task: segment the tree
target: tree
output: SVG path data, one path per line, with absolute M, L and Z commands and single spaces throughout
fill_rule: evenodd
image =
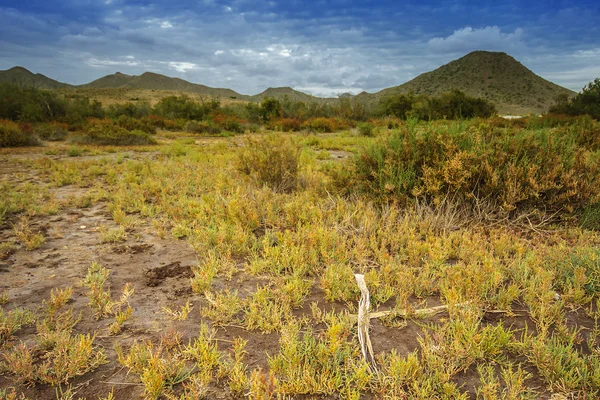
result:
M 265 97 L 260 104 L 261 111 L 261 115 L 263 122 L 267 122 L 275 118 L 281 118 L 283 109 L 280 103 L 277 99 L 270 97 Z
M 585 86 L 582 91 L 569 101 L 568 96 L 564 95 L 557 97 L 553 106 L 548 111 L 552 113 L 572 115 L 582 115 L 586 114 L 597 120 L 600 120 L 600 78 L 597 78 Z

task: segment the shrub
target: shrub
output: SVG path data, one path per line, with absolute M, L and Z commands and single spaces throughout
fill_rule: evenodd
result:
M 151 115 L 140 119 L 146 124 L 152 126 L 157 129 L 161 129 L 171 131 L 183 130 L 186 121 L 182 119 L 174 120 L 169 119 L 165 118 L 155 115 Z
M 122 115 L 115 120 L 117 125 L 129 131 L 138 130 L 142 131 L 149 134 L 156 134 L 156 127 L 149 120 L 145 119 L 139 119 L 131 117 L 124 115 Z
M 19 125 L 11 121 L 5 120 L 0 120 L 0 147 L 8 147 L 31 146 L 39 144 L 37 137 L 31 132 L 27 132 L 22 130 Z
M 218 126 L 212 123 L 192 120 L 187 122 L 184 127 L 184 131 L 191 133 L 209 135 L 217 135 L 221 133 L 222 129 Z
M 183 95 L 181 96 L 169 96 L 162 99 L 158 102 L 154 108 L 153 113 L 162 117 L 171 119 L 175 119 L 198 120 L 203 118 L 211 112 L 211 111 L 219 108 L 220 104 L 218 100 L 213 100 L 206 102 L 199 103 L 188 97 L 188 96 Z
M 337 126 L 336 121 L 332 118 L 316 118 L 306 122 L 305 125 L 310 130 L 320 133 L 328 133 L 333 132 L 337 130 Z
M 274 130 L 278 130 L 284 132 L 296 132 L 302 130 L 302 123 L 299 119 L 289 118 L 281 118 L 272 122 L 269 127 Z
M 228 118 L 223 121 L 220 125 L 223 129 L 230 132 L 239 133 L 244 133 L 244 128 L 240 122 L 236 119 L 232 118 Z
M 63 141 L 67 137 L 68 131 L 68 125 L 55 122 L 48 123 L 37 124 L 34 129 L 36 136 L 43 140 L 50 141 Z
M 259 139 L 249 139 L 243 149 L 239 152 L 237 160 L 237 168 L 241 172 L 254 177 L 261 184 L 266 185 L 277 191 L 288 192 L 296 188 L 298 183 L 298 167 L 300 151 L 298 145 L 293 142 L 289 138 L 285 138 L 279 135 Z
M 139 130 L 129 131 L 113 122 L 114 121 L 103 119 L 105 120 L 91 120 L 88 124 L 83 134 L 79 139 L 80 142 L 88 144 L 107 145 L 135 145 L 156 144 L 155 140 L 148 134 Z
M 355 166 L 360 185 L 367 191 L 383 199 L 405 202 L 418 198 L 439 203 L 449 196 L 468 204 L 479 201 L 492 202 L 500 212 L 510 214 L 514 211 L 538 209 L 550 213 L 568 214 L 589 204 L 600 192 L 600 166 L 593 151 L 576 143 L 573 134 L 567 130 L 551 132 L 547 130 L 495 131 L 484 133 L 473 128 L 463 129 L 460 125 L 435 128 L 429 125 L 420 131 L 414 127 L 405 128 L 391 134 L 363 150 L 355 159 Z
M 370 137 L 373 136 L 373 127 L 370 123 L 366 122 L 358 125 L 359 133 L 362 136 Z

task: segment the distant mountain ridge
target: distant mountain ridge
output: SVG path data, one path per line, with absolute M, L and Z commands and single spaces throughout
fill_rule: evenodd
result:
M 505 53 L 482 51 L 474 51 L 461 58 L 444 65 L 432 71 L 424 73 L 403 84 L 374 93 L 363 92 L 354 96 L 346 92 L 342 96 L 366 103 L 374 103 L 384 96 L 412 93 L 417 94 L 438 95 L 456 88 L 471 96 L 480 97 L 494 103 L 500 113 L 523 114 L 544 112 L 553 104 L 557 96 L 564 94 L 572 96 L 574 92 L 541 78 L 512 57 Z M 282 98 L 286 97 L 293 101 L 331 103 L 338 99 L 316 97 L 288 87 L 270 88 L 256 95 L 245 95 L 228 88 L 215 88 L 151 72 L 146 72 L 138 76 L 117 73 L 105 76 L 87 84 L 75 86 L 53 80 L 41 74 L 35 74 L 22 67 L 15 67 L 5 71 L 0 71 L 0 82 L 7 82 L 33 86 L 43 89 L 113 89 L 135 89 L 194 93 L 207 96 L 250 101 L 260 101 L 266 97 Z
M 18 85 L 35 87 L 41 89 L 59 89 L 73 87 L 72 85 L 60 82 L 52 79 L 42 74 L 35 74 L 25 68 L 17 66 L 7 70 L 0 71 L 0 82 L 16 84 Z
M 537 113 L 545 111 L 553 104 L 557 96 L 564 94 L 572 96 L 574 92 L 544 79 L 534 73 L 508 54 L 499 52 L 475 51 L 429 72 L 424 73 L 401 85 L 383 90 L 374 94 L 376 98 L 390 95 L 412 93 L 417 94 L 436 95 L 456 88 L 471 96 L 483 98 L 495 104 L 499 112 L 522 114 L 533 112 Z

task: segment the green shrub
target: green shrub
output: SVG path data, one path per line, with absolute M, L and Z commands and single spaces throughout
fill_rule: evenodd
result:
M 370 137 L 373 136 L 373 127 L 370 123 L 364 122 L 366 123 L 361 123 L 358 125 L 359 133 L 362 136 Z
M 87 144 L 108 145 L 138 145 L 155 144 L 156 142 L 151 135 L 139 130 L 135 130 L 129 131 L 110 120 L 94 120 L 90 121 L 82 135 L 76 141 Z
M 585 229 L 596 230 L 600 231 L 600 203 L 594 203 L 596 204 L 591 204 L 585 207 L 580 211 L 579 220 L 579 225 Z
M 217 135 L 221 133 L 222 129 L 218 126 L 212 123 L 192 120 L 186 123 L 184 127 L 185 131 L 190 133 L 208 135 Z
M 25 131 L 17 124 L 11 121 L 5 120 L 0 120 L 0 147 L 34 146 L 39 144 L 38 138 L 29 129 L 29 132 Z
M 62 141 L 66 139 L 68 132 L 68 125 L 55 122 L 45 123 L 37 124 L 34 129 L 35 134 L 42 140 L 51 141 Z
M 576 143 L 574 134 L 568 130 L 479 130 L 474 127 L 465 128 L 463 124 L 436 126 L 430 124 L 426 126 L 409 126 L 394 132 L 362 150 L 354 161 L 360 187 L 382 199 L 407 202 L 417 198 L 438 203 L 449 197 L 467 204 L 483 201 L 493 204 L 497 211 L 510 214 L 514 211 L 538 209 L 548 213 L 569 214 L 588 205 L 600 192 L 600 165 L 594 151 Z
M 299 119 L 289 118 L 281 118 L 276 120 L 275 120 L 269 124 L 270 129 L 276 130 L 284 132 L 296 132 L 302 130 L 302 123 Z
M 142 131 L 149 134 L 156 134 L 156 127 L 152 124 L 150 120 L 146 119 L 140 119 L 123 115 L 122 115 L 115 120 L 117 125 L 129 131 L 138 130 Z
M 311 130 L 320 133 L 328 133 L 336 131 L 338 127 L 337 126 L 336 121 L 332 118 L 316 118 L 306 122 L 305 125 L 307 127 Z
M 220 125 L 224 130 L 235 133 L 244 133 L 244 128 L 240 122 L 235 119 L 229 118 L 223 121 Z
M 300 152 L 299 146 L 290 139 L 277 135 L 259 139 L 249 139 L 243 149 L 239 152 L 237 160 L 237 166 L 238 170 L 245 174 L 252 176 L 261 184 L 266 185 L 277 191 L 288 192 L 296 188 L 298 183 L 298 167 Z

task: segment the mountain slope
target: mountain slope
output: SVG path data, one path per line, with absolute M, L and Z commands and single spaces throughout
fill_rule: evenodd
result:
M 553 104 L 556 97 L 561 94 L 574 95 L 572 91 L 541 78 L 512 57 L 504 53 L 481 51 L 475 51 L 459 59 L 442 66 L 433 71 L 422 74 L 412 80 L 401 85 L 383 90 L 372 95 L 376 99 L 387 95 L 412 92 L 418 94 L 436 95 L 454 89 L 458 89 L 472 96 L 481 97 L 494 103 L 500 113 L 512 113 L 516 114 L 537 113 L 545 111 Z
M 35 74 L 24 68 L 19 66 L 17 66 L 10 69 L 0 71 L 0 83 L 8 83 L 17 84 L 23 86 L 28 86 L 35 87 L 39 89 L 55 89 L 73 87 L 71 85 L 57 81 L 40 74 Z
M 250 96 L 249 99 L 251 101 L 262 101 L 264 98 L 269 97 L 280 99 L 287 97 L 290 101 L 315 102 L 329 102 L 337 100 L 333 98 L 326 98 L 316 97 L 296 90 L 289 87 L 283 87 L 273 88 L 271 87 L 256 95 Z
M 85 88 L 103 89 L 106 88 L 117 88 L 122 86 L 126 84 L 136 77 L 135 76 L 123 74 L 119 72 L 102 77 L 87 84 L 81 85 L 78 87 Z
M 196 93 L 208 96 L 218 97 L 241 98 L 246 97 L 230 89 L 222 88 L 214 88 L 199 84 L 192 83 L 179 78 L 174 78 L 163 75 L 150 72 L 146 72 L 138 76 L 132 76 L 119 73 L 103 77 L 88 84 L 79 86 L 83 88 L 125 88 L 136 89 L 161 90 Z

